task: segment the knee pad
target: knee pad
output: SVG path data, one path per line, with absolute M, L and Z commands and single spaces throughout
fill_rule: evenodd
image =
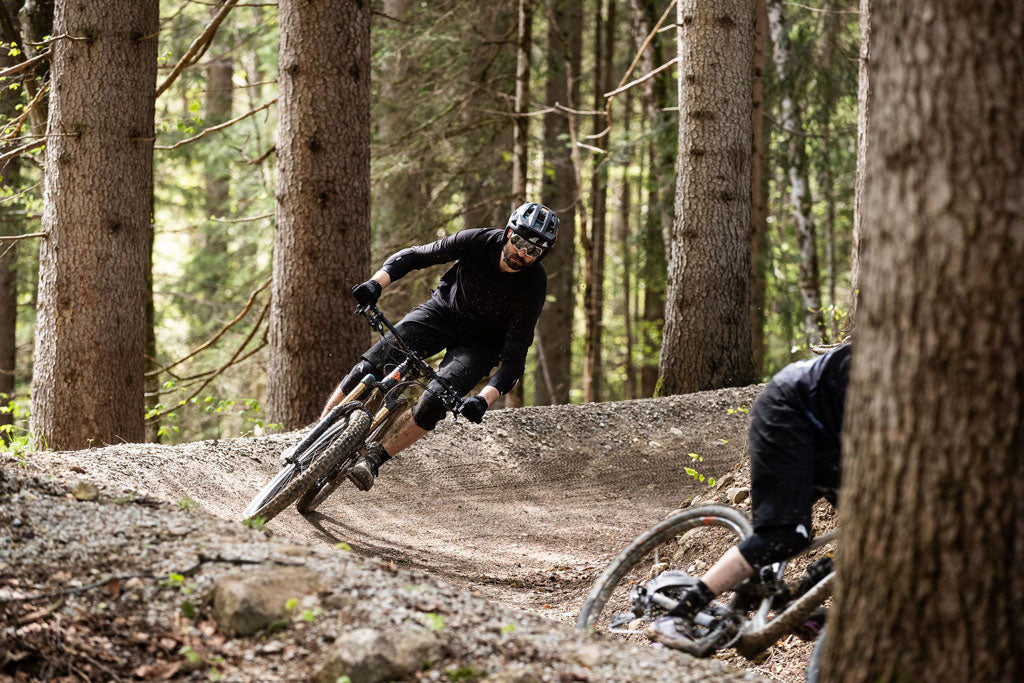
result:
M 438 422 L 444 419 L 446 411 L 445 406 L 441 399 L 428 387 L 428 388 L 417 401 L 412 410 L 413 421 L 421 428 L 428 431 L 432 430 Z
M 758 531 L 739 544 L 738 548 L 742 556 L 752 567 L 759 568 L 788 558 L 807 547 L 810 543 L 810 538 L 803 524 L 770 527 Z
M 341 385 L 343 393 L 348 394 L 355 388 L 365 375 L 372 374 L 375 378 L 380 379 L 382 374 L 379 369 L 367 360 L 363 359 L 357 363 L 346 377 L 342 380 Z

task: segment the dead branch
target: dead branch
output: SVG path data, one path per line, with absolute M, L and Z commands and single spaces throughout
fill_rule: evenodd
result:
M 185 405 L 198 395 L 210 382 L 221 374 L 235 363 L 241 353 L 255 335 L 257 331 L 261 326 L 269 311 L 271 301 L 268 299 L 262 310 L 258 319 L 250 332 L 239 346 L 230 359 L 214 372 L 190 395 L 186 398 L 181 400 L 177 405 L 171 407 L 166 410 L 151 416 L 146 419 L 154 420 Z
M 672 0 L 658 21 L 649 33 L 639 48 L 630 65 L 627 69 L 614 92 L 619 92 L 633 70 L 639 62 L 644 52 L 669 15 L 671 11 L 676 4 L 677 0 Z M 605 129 L 598 133 L 587 136 L 583 139 L 598 139 L 608 134 L 613 124 L 611 116 L 611 108 L 614 95 L 607 98 L 605 113 L 607 123 Z
M 8 140 L 14 138 L 19 134 L 24 122 L 27 118 L 37 106 L 49 89 L 50 85 L 49 81 L 41 87 L 27 107 L 13 124 L 13 129 L 6 135 L 0 138 L 0 140 Z
M 8 161 L 24 153 L 42 146 L 46 143 L 46 137 L 32 142 L 0 155 L 0 168 Z
M 209 134 L 223 129 L 235 124 L 264 110 L 276 103 L 279 99 L 275 98 L 255 109 L 216 126 L 211 127 L 192 137 L 180 141 L 172 145 L 155 145 L 153 149 L 162 150 L 172 150 L 193 142 L 202 138 Z
M 0 241 L 16 241 L 40 237 L 46 237 L 48 233 L 42 232 L 36 232 L 38 233 L 25 234 L 13 236 L 0 236 Z
M 172 368 L 193 357 L 218 341 L 225 332 L 239 322 L 251 309 L 257 295 L 269 286 L 271 282 L 271 278 L 267 278 L 258 288 L 251 292 L 245 305 L 242 311 L 226 324 L 210 339 L 180 359 L 170 364 L 155 370 L 150 371 L 145 374 L 146 377 L 153 377 Z
M 21 72 L 43 61 L 47 60 L 50 56 L 50 52 L 48 50 L 37 55 L 18 64 L 0 71 L 0 78 L 4 78 Z
M 261 215 L 255 216 L 232 219 L 226 218 L 211 217 L 212 221 L 220 223 L 237 223 L 252 222 L 276 216 L 274 212 L 270 212 Z
M 211 42 L 222 22 L 233 7 L 237 4 L 238 0 L 226 0 L 226 1 L 201 34 L 196 38 L 165 80 L 157 88 L 155 97 L 159 97 L 180 75 L 183 70 L 197 61 Z
M 643 76 L 617 88 L 611 92 L 603 94 L 607 99 L 615 96 L 650 79 L 657 74 L 674 65 L 678 62 L 678 57 L 674 57 L 668 62 L 654 69 Z

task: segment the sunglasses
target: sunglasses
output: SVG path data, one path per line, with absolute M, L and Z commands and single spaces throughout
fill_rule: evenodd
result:
M 535 257 L 540 255 L 545 252 L 545 248 L 533 245 L 525 238 L 513 232 L 510 239 L 512 246 L 518 250 L 523 251 L 529 256 Z

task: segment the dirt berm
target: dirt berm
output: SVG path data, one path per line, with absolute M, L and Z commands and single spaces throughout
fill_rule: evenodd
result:
M 495 411 L 480 425 L 445 422 L 434 433 L 384 467 L 379 483 L 368 494 L 344 487 L 308 520 L 289 510 L 258 531 L 236 522 L 247 501 L 276 471 L 280 450 L 299 439 L 299 433 L 168 446 L 129 444 L 69 453 L 40 453 L 2 463 L 0 491 L 0 676 L 105 680 L 114 678 L 260 680 L 325 680 L 344 670 L 358 683 L 361 669 L 329 668 L 333 650 L 354 648 L 351 637 L 421 643 L 423 633 L 435 636 L 421 671 L 389 674 L 412 680 L 597 681 L 742 680 L 755 674 L 717 661 L 698 661 L 673 651 L 572 632 L 571 624 L 590 584 L 610 558 L 637 534 L 696 494 L 705 500 L 715 493 L 685 473 L 684 467 L 718 478 L 746 462 L 747 413 L 759 386 L 651 400 Z M 288 586 L 288 571 L 303 571 L 283 615 L 254 636 L 236 637 L 211 597 L 214 585 L 231 574 L 276 576 Z

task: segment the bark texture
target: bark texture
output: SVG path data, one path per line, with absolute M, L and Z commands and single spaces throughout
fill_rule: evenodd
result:
M 767 17 L 765 0 L 755 0 L 755 31 L 752 99 L 752 135 L 750 250 L 750 316 L 752 352 L 755 375 L 760 378 L 763 374 L 765 344 L 764 335 L 767 280 L 766 275 L 770 258 L 770 252 L 767 239 L 768 193 L 768 164 L 771 135 L 765 125 L 764 70 L 766 62 L 767 34 Z
M 673 394 L 749 384 L 753 379 L 749 300 L 749 247 L 751 167 L 751 105 L 754 21 L 754 3 L 737 0 L 715 4 L 688 0 L 678 3 L 680 92 L 678 168 L 676 195 L 676 214 L 668 276 L 668 293 L 660 363 L 661 394 Z
M 37 325 L 30 429 L 42 446 L 66 449 L 144 439 L 143 399 L 152 185 L 152 149 L 158 41 L 144 38 L 158 31 L 158 0 L 132 2 L 59 2 L 56 8 L 53 33 L 90 37 L 89 41 L 57 40 L 53 45 L 49 132 L 55 135 L 47 144 L 42 225 L 47 237 L 41 241 Z
M 583 374 L 584 401 L 591 402 L 601 401 L 603 377 L 602 347 L 604 298 L 604 279 L 606 255 L 606 226 L 609 162 L 607 155 L 593 156 L 594 165 L 591 181 L 591 230 L 589 239 L 585 240 L 585 276 L 584 309 L 585 331 Z M 595 28 L 594 111 L 603 111 L 605 106 L 604 93 L 614 89 L 611 72 L 613 63 L 616 14 L 616 0 L 608 0 L 603 17 L 599 6 Z M 595 114 L 593 122 L 596 135 L 606 128 L 605 116 Z M 610 131 L 600 138 L 600 143 L 607 151 L 611 146 Z
M 865 168 L 868 139 L 868 126 L 871 107 L 872 91 L 869 71 L 870 61 L 871 26 L 870 21 L 874 0 L 860 0 L 860 49 L 858 75 L 858 120 L 857 143 L 857 166 L 855 182 L 855 199 L 851 254 L 849 322 L 855 323 L 860 285 L 860 258 L 862 238 L 862 226 L 863 202 L 866 180 Z
M 645 125 L 652 127 L 647 147 L 648 173 L 645 184 L 647 211 L 641 228 L 642 262 L 638 264 L 643 284 L 642 305 L 638 305 L 641 322 L 638 332 L 642 359 L 640 392 L 642 396 L 654 396 L 658 376 L 658 359 L 665 313 L 665 284 L 669 236 L 674 222 L 675 161 L 677 120 L 674 112 L 662 111 L 672 104 L 668 80 L 670 72 L 664 72 L 642 83 L 641 94 Z M 664 10 L 652 0 L 632 0 L 634 35 L 638 45 L 646 38 Z M 641 56 L 639 73 L 648 73 L 666 61 L 660 40 L 655 39 Z
M 349 288 L 369 276 L 370 147 L 370 4 L 321 0 L 282 0 L 279 5 L 281 42 L 280 49 L 277 204 L 269 342 L 268 413 L 271 420 L 295 429 L 315 419 L 334 386 L 356 361 L 370 340 L 364 320 L 351 314 Z
M 838 558 L 841 581 L 825 659 L 831 680 L 916 681 L 1018 681 L 1024 679 L 1024 609 L 1024 356 L 1024 78 L 1024 4 L 989 1 L 965 4 L 954 0 L 931 1 L 924 7 L 895 0 L 875 0 L 871 18 L 873 103 L 868 134 L 864 220 L 873 237 L 864 246 L 856 344 L 846 422 L 842 550 Z
M 535 403 L 539 405 L 569 402 L 573 318 L 575 303 L 574 274 L 576 239 L 576 189 L 573 165 L 570 154 L 568 118 L 561 112 L 551 112 L 544 115 L 544 171 L 541 190 L 542 202 L 553 210 L 560 220 L 557 245 L 545 259 L 544 264 L 548 274 L 547 302 L 543 314 L 538 322 L 534 346 L 537 357 L 537 369 L 535 377 Z M 573 0 L 555 0 L 550 7 L 547 41 L 545 99 L 548 106 L 555 104 L 572 107 L 579 103 L 579 79 L 582 44 L 582 9 L 580 3 Z

